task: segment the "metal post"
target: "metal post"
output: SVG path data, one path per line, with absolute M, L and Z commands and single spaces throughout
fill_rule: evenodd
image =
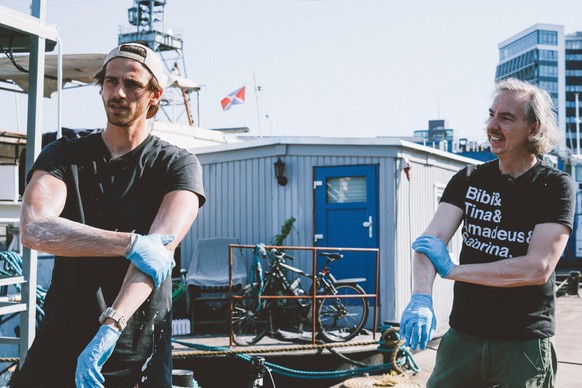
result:
M 255 73 L 253 70 L 254 90 L 255 91 L 256 107 L 257 114 L 259 133 L 259 138 L 263 138 L 262 137 L 261 118 L 259 110 L 259 100 L 258 93 L 260 90 L 260 86 L 257 86 Z
M 248 388 L 254 388 L 263 387 L 263 377 L 265 373 L 265 358 L 258 356 L 252 356 L 251 359 L 251 371 L 249 377 Z
M 577 150 L 577 155 L 580 155 L 580 129 L 579 108 L 579 93 L 575 93 L 575 118 L 576 130 Z
M 581 272 L 579 271 L 571 271 L 567 280 L 567 293 L 570 295 L 580 296 L 579 293 L 580 282 L 581 276 Z
M 57 41 L 58 50 L 57 61 L 57 131 L 56 138 L 58 139 L 62 137 L 62 74 L 63 65 L 62 52 L 63 52 L 62 45 L 62 41 L 59 36 L 59 38 Z
M 202 123 L 201 125 L 200 110 L 200 99 L 199 90 L 196 90 L 196 92 L 197 98 L 196 96 L 197 104 L 197 115 L 198 127 L 201 127 Z
M 45 45 L 45 39 L 37 36 L 31 36 L 31 46 L 29 64 L 29 83 L 27 123 L 26 170 L 27 174 L 41 150 L 42 118 L 42 104 L 44 84 L 45 63 L 44 59 Z M 27 309 L 20 314 L 20 365 L 23 364 L 29 347 L 31 346 L 35 336 L 36 298 L 37 276 L 37 252 L 24 247 L 23 252 L 23 275 L 26 280 L 21 289 L 22 300 L 27 304 Z M 31 15 L 44 22 L 46 12 L 46 5 L 44 0 L 33 0 Z

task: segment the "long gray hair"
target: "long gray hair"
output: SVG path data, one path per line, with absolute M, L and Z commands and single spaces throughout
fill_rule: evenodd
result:
M 544 154 L 550 151 L 560 142 L 562 135 L 558 126 L 555 112 L 553 102 L 548 92 L 533 84 L 513 78 L 507 78 L 496 83 L 496 95 L 505 92 L 525 93 L 529 98 L 529 102 L 524 109 L 524 114 L 527 120 L 531 124 L 538 123 L 539 128 L 536 134 L 529 137 L 529 150 L 536 155 Z

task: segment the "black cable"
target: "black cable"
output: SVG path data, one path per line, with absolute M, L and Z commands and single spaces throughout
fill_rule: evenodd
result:
M 276 385 L 272 374 L 270 368 L 265 368 L 270 378 L 273 388 L 276 388 Z
M 26 73 L 29 73 L 29 70 L 26 69 L 21 66 L 17 63 L 16 62 L 14 58 L 14 54 L 12 50 L 13 42 L 15 36 L 15 32 L 12 32 L 11 37 L 10 35 L 9 46 L 8 51 L 1 46 L 0 45 L 0 49 L 19 71 Z
M 2 318 L 0 318 L 0 326 L 11 319 L 16 317 L 20 313 L 13 313 L 11 314 L 2 316 Z
M 571 365 L 582 366 L 582 363 L 573 362 L 567 361 L 558 361 L 559 364 L 566 364 Z

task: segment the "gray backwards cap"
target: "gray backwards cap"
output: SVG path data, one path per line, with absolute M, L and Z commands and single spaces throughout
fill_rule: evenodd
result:
M 127 43 L 119 46 L 112 50 L 106 57 L 103 63 L 103 67 L 111 60 L 115 58 L 120 57 L 132 59 L 141 63 L 152 73 L 162 88 L 165 88 L 168 78 L 164 71 L 162 62 L 159 56 L 151 49 L 143 45 L 136 43 Z M 134 46 L 136 49 L 130 47 L 128 51 L 128 46 Z

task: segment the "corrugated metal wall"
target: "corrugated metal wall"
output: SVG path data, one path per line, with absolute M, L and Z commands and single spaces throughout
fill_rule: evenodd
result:
M 411 244 L 427 227 L 437 207 L 439 195 L 453 175 L 467 164 L 442 157 L 435 157 L 416 152 L 410 152 L 402 156 L 408 159 L 411 166 L 411 177 L 410 182 L 404 178 L 400 180 L 397 190 L 398 202 L 398 216 L 396 238 L 396 271 L 395 286 L 399 291 L 392 294 L 396 296 L 394 311 L 398 313 L 394 319 L 399 319 L 399 315 L 409 301 L 412 289 L 412 255 Z M 437 332 L 442 332 L 448 328 L 448 318 L 451 308 L 453 292 L 453 282 L 444 280 L 437 276 L 433 290 L 433 299 L 435 312 L 437 316 Z M 457 258 L 460 251 L 461 241 L 459 232 L 452 239 L 452 257 Z
M 197 239 L 216 237 L 237 237 L 242 244 L 253 245 L 260 242 L 268 244 L 288 218 L 293 217 L 297 220 L 292 231 L 284 243 L 290 246 L 313 246 L 313 168 L 317 166 L 379 165 L 379 195 L 380 299 L 381 303 L 380 320 L 398 320 L 410 296 L 411 265 L 410 242 L 423 231 L 435 210 L 434 182 L 445 185 L 456 170 L 466 164 L 443 157 L 427 156 L 425 151 L 403 151 L 403 146 L 387 146 L 300 144 L 272 144 L 263 146 L 202 153 L 198 155 L 203 167 L 203 176 L 207 200 L 191 230 L 182 243 L 182 268 L 188 268 Z M 452 294 L 447 283 L 443 288 L 439 283 L 436 287 L 438 297 L 435 302 L 445 318 Z M 279 156 L 286 164 L 287 186 L 279 186 L 275 178 L 273 165 Z M 295 265 L 311 273 L 312 264 L 310 255 L 297 253 Z M 412 161 L 412 178 L 409 183 L 402 172 L 400 159 L 404 156 Z M 248 250 L 246 259 L 249 266 L 252 252 Z M 439 318 L 439 324 L 446 323 L 447 319 Z
M 201 238 L 220 237 L 237 237 L 242 244 L 254 245 L 261 242 L 268 244 L 274 236 L 278 234 L 285 221 L 291 217 L 296 219 L 293 229 L 284 243 L 290 246 L 313 246 L 313 166 L 378 164 L 380 159 L 369 157 L 342 157 L 287 155 L 282 156 L 286 165 L 285 175 L 289 178 L 286 186 L 278 185 L 274 175 L 273 166 L 279 155 L 232 161 L 205 163 L 202 156 L 204 184 L 208 202 L 202 209 L 189 234 L 182 243 L 182 267 L 187 268 L 196 241 Z M 309 258 L 309 264 L 306 268 L 311 268 L 311 262 Z

